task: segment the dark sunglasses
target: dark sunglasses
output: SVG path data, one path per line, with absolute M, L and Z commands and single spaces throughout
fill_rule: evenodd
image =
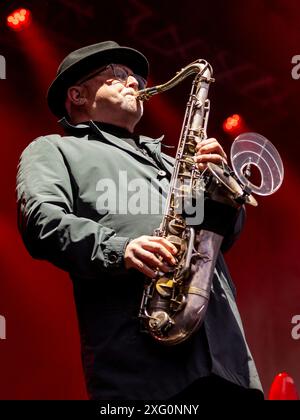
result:
M 105 71 L 109 69 L 111 69 L 113 73 L 113 77 L 112 78 L 117 80 L 124 84 L 127 82 L 129 76 L 133 77 L 137 80 L 138 84 L 138 89 L 140 90 L 145 88 L 147 83 L 147 82 L 142 76 L 132 73 L 131 74 L 128 70 L 121 66 L 117 64 L 110 64 L 100 69 L 88 76 L 80 80 L 77 84 L 80 85 L 85 82 L 95 77 Z

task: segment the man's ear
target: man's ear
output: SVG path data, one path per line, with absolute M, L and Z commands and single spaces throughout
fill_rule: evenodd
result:
M 85 88 L 82 86 L 72 86 L 68 89 L 67 94 L 67 96 L 71 103 L 78 106 L 84 105 L 86 103 L 87 99 L 85 95 Z

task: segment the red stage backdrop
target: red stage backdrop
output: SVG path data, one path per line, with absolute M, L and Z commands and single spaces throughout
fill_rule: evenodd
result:
M 228 153 L 233 138 L 222 130 L 224 119 L 235 113 L 241 114 L 249 130 L 259 132 L 269 138 L 281 153 L 285 169 L 285 178 L 281 189 L 271 197 L 258 197 L 259 208 L 248 208 L 246 227 L 240 239 L 226 257 L 238 291 L 238 302 L 249 344 L 254 356 L 267 395 L 275 374 L 287 370 L 300 390 L 299 352 L 300 348 L 300 303 L 300 259 L 298 255 L 300 231 L 300 177 L 298 159 L 300 152 L 299 94 L 300 84 L 295 67 L 300 50 L 299 22 L 300 7 L 296 1 L 275 0 L 271 2 L 254 0 L 246 4 L 233 0 L 226 2 L 203 2 L 187 0 L 175 9 L 169 8 L 169 2 L 139 0 L 115 1 L 113 5 L 95 1 L 77 1 L 72 5 L 66 0 L 22 2 L 32 10 L 32 24 L 26 31 L 15 33 L 0 25 L 0 54 L 6 67 L 5 79 L 0 75 L 0 104 L 2 159 L 1 168 L 0 251 L 0 399 L 87 399 L 81 367 L 79 337 L 71 284 L 67 274 L 45 262 L 33 260 L 25 250 L 16 228 L 15 183 L 16 169 L 20 153 L 36 136 L 57 132 L 58 128 L 45 103 L 45 93 L 60 60 L 71 50 L 87 44 L 109 39 L 138 48 L 148 56 L 151 63 L 151 84 L 163 83 L 187 64 L 198 58 L 208 59 L 215 71 L 216 82 L 211 89 L 211 113 L 209 123 L 209 135 L 218 137 Z M 158 136 L 165 132 L 167 145 L 175 145 L 178 139 L 191 79 L 171 91 L 155 98 L 146 105 L 145 118 L 139 129 L 146 134 Z M 0 12 L 2 23 L 7 11 L 1 4 Z

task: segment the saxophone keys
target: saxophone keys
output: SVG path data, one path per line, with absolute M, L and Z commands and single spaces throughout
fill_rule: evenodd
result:
M 186 296 L 182 293 L 178 293 L 180 294 L 176 295 L 176 298 L 171 299 L 172 310 L 175 312 L 181 311 L 186 304 L 187 300 Z
M 150 330 L 156 335 L 157 333 L 160 337 L 162 333 L 162 331 L 166 332 L 174 323 L 174 322 L 167 313 L 168 312 L 162 311 L 155 311 L 152 315 L 148 322 L 149 324 Z
M 163 297 L 167 298 L 171 296 L 174 283 L 174 281 L 173 280 L 166 277 L 161 277 L 156 283 L 156 289 L 159 294 Z

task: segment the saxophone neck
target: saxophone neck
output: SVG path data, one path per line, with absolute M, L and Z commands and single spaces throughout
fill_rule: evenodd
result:
M 146 88 L 136 92 L 137 99 L 142 101 L 147 100 L 154 95 L 163 92 L 172 88 L 184 80 L 184 79 L 192 74 L 197 73 L 195 80 L 199 81 L 203 81 L 209 84 L 210 83 L 216 81 L 212 77 L 213 71 L 211 65 L 207 61 L 202 59 L 199 59 L 186 66 L 176 73 L 174 77 L 165 83 L 157 86 Z

